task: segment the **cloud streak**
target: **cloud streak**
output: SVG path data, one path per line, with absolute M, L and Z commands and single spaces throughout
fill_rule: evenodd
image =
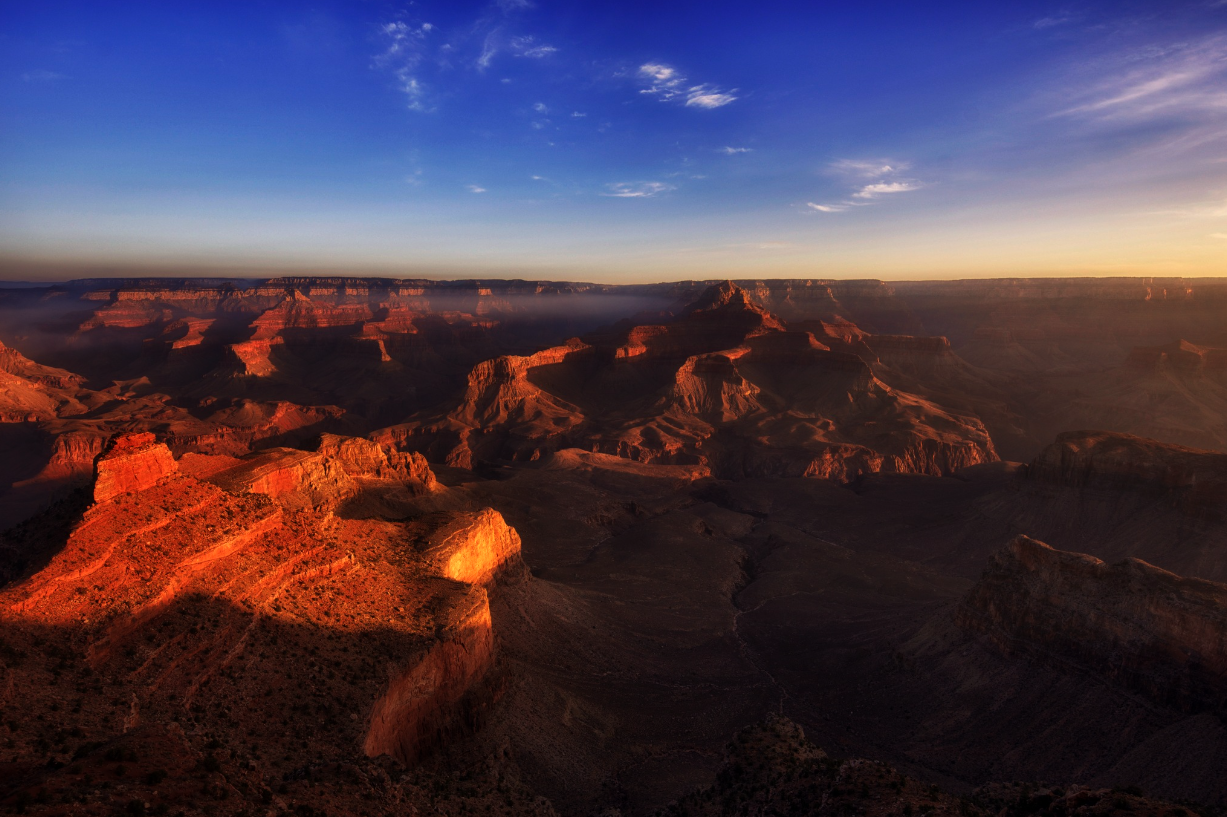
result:
M 607 185 L 608 192 L 600 194 L 607 197 L 628 198 L 646 198 L 677 189 L 674 185 L 655 181 L 627 183 L 612 183 Z
M 1227 132 L 1227 35 L 1217 34 L 1189 43 L 1183 42 L 1115 55 L 1112 59 L 1093 65 L 1089 72 L 1099 75 L 1087 81 L 1073 93 L 1069 104 L 1058 112 L 1058 116 L 1080 119 L 1106 127 L 1145 123 L 1168 124 L 1185 130 L 1210 129 L 1220 136 Z
M 509 44 L 509 50 L 514 56 L 533 59 L 541 59 L 558 52 L 559 48 L 546 44 L 538 44 L 534 36 L 521 36 L 513 38 Z
M 843 178 L 848 185 L 855 188 L 846 200 L 836 203 L 806 202 L 807 212 L 816 212 L 830 214 L 845 212 L 850 208 L 872 205 L 881 197 L 918 190 L 923 187 L 922 183 L 914 179 L 901 178 L 901 174 L 910 168 L 910 163 L 886 159 L 840 159 L 828 164 L 828 171 Z
M 856 198 L 865 199 L 872 199 L 884 195 L 913 191 L 919 189 L 920 185 L 912 182 L 882 182 L 867 185 L 852 195 Z
M 689 79 L 672 66 L 662 63 L 645 63 L 639 67 L 635 76 L 646 86 L 640 90 L 641 94 L 654 96 L 663 102 L 677 102 L 686 107 L 693 107 L 703 109 L 713 109 L 725 106 L 737 100 L 737 89 L 726 91 L 712 84 L 692 84 Z

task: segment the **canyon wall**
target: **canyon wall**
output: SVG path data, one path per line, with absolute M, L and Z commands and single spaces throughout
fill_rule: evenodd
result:
M 1227 585 L 1179 576 L 1132 558 L 1112 566 L 1085 554 L 1060 551 L 1021 535 L 993 557 L 983 576 L 957 608 L 956 621 L 967 630 L 983 635 L 1009 655 L 1025 655 L 1056 666 L 1093 674 L 1139 691 L 1164 704 L 1195 710 L 1225 711 L 1227 689 Z

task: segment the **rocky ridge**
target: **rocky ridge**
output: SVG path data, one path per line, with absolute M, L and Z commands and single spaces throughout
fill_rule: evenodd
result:
M 1227 585 L 1179 576 L 1133 558 L 1112 566 L 1085 554 L 1060 551 L 1021 535 L 993 558 L 980 582 L 964 597 L 955 618 L 963 628 L 982 634 L 1008 654 L 1022 654 L 1089 673 L 1142 692 L 1161 703 L 1191 710 L 1224 711 L 1227 697 Z
M 319 473 L 412 482 L 420 492 L 437 485 L 421 460 L 383 451 L 367 441 L 330 438 L 312 455 L 318 474 L 300 458 L 278 473 L 262 455 L 247 461 L 194 455 L 179 469 L 168 448 L 142 433 L 114 438 L 97 461 L 96 501 L 72 526 L 65 545 L 39 570 L 0 590 L 0 610 L 6 654 L 1 704 L 10 715 L 18 760 L 9 766 L 0 796 L 20 797 L 23 778 L 72 791 L 92 802 L 72 767 L 47 783 L 45 770 L 96 755 L 128 734 L 159 742 L 167 727 L 178 748 L 162 762 L 216 756 L 209 741 L 233 747 L 228 760 L 207 770 L 216 785 L 242 799 L 288 802 L 275 792 L 284 773 L 387 755 L 411 764 L 437 746 L 441 736 L 470 729 L 499 692 L 489 679 L 496 655 L 487 587 L 519 563 L 519 538 L 498 513 L 438 514 L 397 522 L 339 517 L 309 503 L 286 501 L 285 487 L 303 497 L 337 488 L 320 482 Z M 171 785 L 154 787 L 153 801 L 173 805 L 182 795 Z M 42 724 L 62 724 L 61 739 L 42 741 Z M 26 689 L 20 714 L 9 709 L 14 689 Z M 114 694 L 79 696 L 97 683 Z M 181 769 L 187 779 L 200 771 L 198 760 Z

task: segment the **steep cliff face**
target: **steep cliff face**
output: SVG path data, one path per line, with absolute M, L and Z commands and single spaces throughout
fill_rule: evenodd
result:
M 424 548 L 424 560 L 436 574 L 452 580 L 472 584 L 484 584 L 490 582 L 501 572 L 522 566 L 520 559 L 521 542 L 518 533 L 508 525 L 497 511 L 488 508 L 478 512 L 461 514 L 431 534 Z
M 529 356 L 506 356 L 483 362 L 470 372 L 466 389 L 459 406 L 450 414 L 454 420 L 473 426 L 485 426 L 531 419 L 537 414 L 563 418 L 576 416 L 579 409 L 548 394 L 530 382 L 527 376 L 530 369 L 561 363 L 572 357 L 586 355 L 592 350 L 586 345 L 576 339 L 566 345 L 550 348 Z
M 265 495 L 292 509 L 331 510 L 358 493 L 359 487 L 338 461 L 315 453 L 285 448 L 278 448 L 258 453 L 215 475 L 209 480 L 234 493 L 252 493 Z
M 1020 535 L 994 557 L 984 575 L 959 606 L 955 619 L 964 628 L 985 635 L 1006 653 L 1028 655 L 1053 665 L 1087 671 L 1138 690 L 1163 703 L 1193 709 L 1223 710 L 1227 697 L 1227 585 L 1181 577 L 1132 558 L 1112 566 L 1085 554 L 1057 551 L 1035 540 Z
M 763 408 L 755 399 L 760 389 L 742 377 L 735 362 L 750 350 L 744 348 L 720 353 L 689 357 L 675 375 L 675 384 L 669 395 L 668 404 L 686 413 L 717 423 L 729 422 Z
M 0 342 L 0 370 L 19 377 L 31 383 L 63 390 L 79 390 L 84 384 L 84 379 L 66 370 L 38 364 L 11 348 Z
M 1166 444 L 1133 435 L 1095 431 L 1061 433 L 1028 467 L 1028 478 L 1036 483 L 1107 492 L 1132 492 L 1151 497 L 1163 497 L 1174 507 L 1192 516 L 1213 520 L 1221 519 L 1227 498 L 1227 454 L 1205 451 Z
M 1157 346 L 1145 347 L 1135 347 L 1131 350 L 1127 360 L 1128 365 L 1140 369 L 1161 369 L 1166 367 L 1182 372 L 1191 373 L 1220 372 L 1227 368 L 1227 349 L 1215 348 L 1193 344 L 1182 339 L 1174 342 Z
M 117 435 L 108 444 L 95 463 L 94 501 L 100 503 L 109 500 L 121 494 L 138 492 L 154 486 L 161 480 L 174 474 L 177 468 L 174 458 L 165 444 L 155 442 L 154 434 L 149 433 Z
M 65 370 L 38 364 L 0 342 L 0 422 L 36 422 L 85 413 L 88 409 L 81 401 L 88 401 L 91 395 L 83 388 L 83 379 Z

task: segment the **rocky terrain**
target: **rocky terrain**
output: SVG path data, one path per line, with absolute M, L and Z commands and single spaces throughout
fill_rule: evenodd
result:
M 0 291 L 0 809 L 33 814 L 926 814 L 1216 814 L 1227 805 L 1227 517 L 1227 284 L 1217 281 L 1105 279 L 884 283 L 873 281 L 684 282 L 624 287 L 544 282 L 286 278 L 271 280 L 92 280 Z

